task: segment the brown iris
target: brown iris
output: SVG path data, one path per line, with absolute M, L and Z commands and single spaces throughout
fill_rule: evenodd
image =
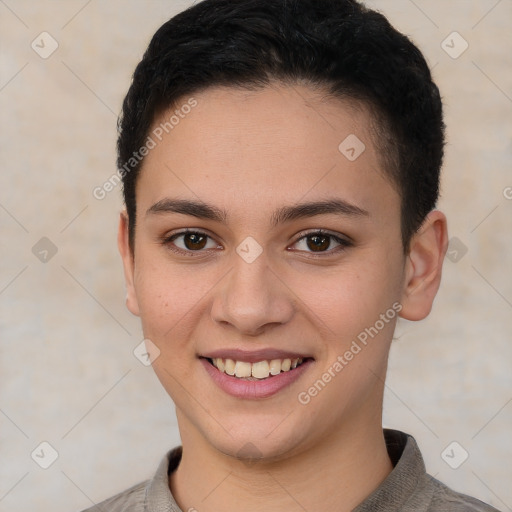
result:
M 183 236 L 185 247 L 190 250 L 196 250 L 204 248 L 206 244 L 207 237 L 203 235 L 196 233 L 187 233 Z
M 310 235 L 312 236 L 307 237 L 308 241 L 307 244 L 309 249 L 313 251 L 318 252 L 329 248 L 330 242 L 330 236 Z

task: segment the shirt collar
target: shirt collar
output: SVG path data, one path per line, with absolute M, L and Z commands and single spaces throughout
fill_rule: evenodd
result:
M 169 487 L 169 474 L 173 472 L 177 467 L 181 459 L 182 451 L 182 447 L 180 446 L 168 452 L 160 463 L 156 473 L 152 480 L 150 480 L 146 488 L 144 512 L 182 512 L 171 493 Z
M 392 471 L 375 491 L 374 491 L 361 503 L 352 512 L 386 512 L 397 511 L 406 512 L 410 511 L 421 512 L 427 511 L 432 496 L 424 463 L 420 450 L 414 438 L 406 433 L 390 429 L 384 429 L 384 435 L 389 456 L 394 467 Z
M 415 440 L 412 436 L 396 430 L 384 429 L 384 435 L 388 453 L 394 467 L 392 471 L 376 490 L 369 495 L 353 512 L 374 512 L 407 511 L 426 512 L 431 496 L 424 495 L 431 493 L 428 489 L 428 480 L 425 467 L 421 453 Z M 146 488 L 145 505 L 144 512 L 182 512 L 171 494 L 168 483 L 168 477 L 177 467 L 181 459 L 182 447 L 177 447 L 167 453 L 161 462 L 153 479 L 149 481 Z

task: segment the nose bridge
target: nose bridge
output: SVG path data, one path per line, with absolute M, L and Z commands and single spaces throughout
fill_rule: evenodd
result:
M 213 319 L 218 322 L 227 322 L 240 331 L 250 334 L 259 333 L 267 324 L 275 324 L 286 323 L 293 316 L 293 305 L 286 287 L 282 284 L 275 271 L 271 269 L 267 255 L 263 251 L 254 259 L 244 257 L 244 245 L 240 244 L 237 253 L 233 255 L 233 267 L 227 276 L 221 293 L 216 296 L 212 312 Z

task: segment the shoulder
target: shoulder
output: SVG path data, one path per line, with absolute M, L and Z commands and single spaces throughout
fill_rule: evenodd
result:
M 172 507 L 174 503 L 168 484 L 168 474 L 174 470 L 180 462 L 182 452 L 180 446 L 167 452 L 161 461 L 156 472 L 152 478 L 139 483 L 81 512 L 143 512 L 146 510 L 161 510 L 162 506 L 168 504 Z M 176 510 L 168 507 L 164 510 Z
M 499 512 L 497 509 L 473 497 L 457 492 L 427 473 L 421 452 L 418 445 L 413 436 L 397 430 L 385 429 L 384 434 L 389 455 L 394 467 L 392 471 L 378 489 L 356 510 L 360 512 L 372 512 L 376 510 L 398 510 L 405 512 Z
M 430 486 L 433 490 L 431 503 L 428 509 L 429 512 L 499 512 L 497 509 L 473 497 L 455 491 L 430 475 L 427 475 Z
M 126 490 L 115 495 L 87 509 L 81 512 L 143 512 L 147 487 L 150 481 L 146 480 L 131 487 Z

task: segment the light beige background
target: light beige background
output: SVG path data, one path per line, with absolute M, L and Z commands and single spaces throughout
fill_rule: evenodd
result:
M 91 193 L 115 172 L 116 119 L 132 73 L 154 31 L 173 14 L 190 5 L 191 1 L 136 0 L 1 0 L 0 5 L 0 252 L 0 511 L 77 511 L 152 475 L 165 451 L 179 443 L 173 405 L 149 368 L 143 366 L 131 353 L 142 339 L 139 323 L 125 308 L 123 278 L 115 241 L 121 190 L 117 189 L 100 202 Z M 425 53 L 445 100 L 448 141 L 440 207 L 448 214 L 450 233 L 468 248 L 459 262 L 445 261 L 444 280 L 431 316 L 421 323 L 400 323 L 392 352 L 385 401 L 385 425 L 413 433 L 423 451 L 429 472 L 459 491 L 472 494 L 503 510 L 512 510 L 512 292 L 511 267 L 512 195 L 512 83 L 511 0 L 373 0 L 367 4 L 383 11 L 397 28 L 410 35 Z M 48 31 L 60 46 L 48 59 L 42 59 L 30 46 L 42 31 Z M 57 460 L 45 471 L 30 456 L 43 440 L 49 442 L 59 454 Z M 440 453 L 454 440 L 470 454 L 458 469 L 449 468 Z M 470 44 L 457 60 L 449 56 L 440 45 L 455 30 Z M 37 259 L 31 248 L 43 237 L 48 237 L 59 250 L 46 264 Z

